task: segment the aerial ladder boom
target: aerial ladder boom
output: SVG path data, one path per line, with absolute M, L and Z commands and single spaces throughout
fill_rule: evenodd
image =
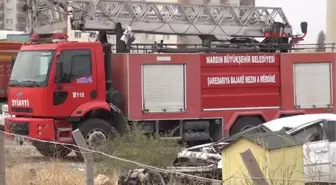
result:
M 71 13 L 71 26 L 73 30 L 90 31 L 108 31 L 113 32 L 116 28 L 116 23 L 121 23 L 123 28 L 131 27 L 133 33 L 163 34 L 180 35 L 204 35 L 227 36 L 264 37 L 264 33 L 266 29 L 271 29 L 275 22 L 281 22 L 284 26 L 285 31 L 288 35 L 292 35 L 292 28 L 281 8 L 265 7 L 253 7 L 231 6 L 191 4 L 166 3 L 158 2 L 135 1 L 115 0 L 74 0 L 70 1 L 66 0 L 27 0 L 30 1 L 36 1 L 36 13 L 45 15 L 48 14 L 48 19 L 41 20 L 38 16 L 34 24 L 37 32 L 45 30 L 58 29 L 65 26 L 67 20 L 64 15 Z M 64 10 L 61 5 L 71 7 Z
M 259 47 L 266 48 L 272 47 L 272 53 L 275 47 L 280 48 L 281 51 L 285 52 L 295 44 L 303 39 L 307 32 L 307 23 L 303 22 L 301 25 L 303 36 L 293 35 L 292 27 L 289 23 L 284 13 L 281 8 L 267 7 L 254 7 L 213 5 L 168 3 L 140 1 L 109 0 L 27 0 L 31 32 L 38 33 L 49 33 L 66 31 L 70 19 L 70 29 L 84 31 L 100 31 L 100 41 L 105 42 L 106 38 L 106 34 L 116 34 L 117 41 L 117 45 L 120 45 L 120 40 L 125 41 L 125 44 L 129 46 L 135 38 L 123 40 L 121 36 L 129 30 L 133 33 L 159 34 L 176 35 L 195 35 L 201 38 L 203 46 L 208 45 L 213 41 L 229 42 L 231 44 L 239 44 L 243 43 L 255 44 Z M 253 38 L 261 37 L 265 39 L 260 43 Z M 238 48 L 247 46 L 237 46 Z
M 272 27 L 274 22 L 282 22 L 285 26 L 285 32 L 292 35 L 292 28 L 281 8 L 263 7 L 252 7 L 230 6 L 211 5 L 189 4 L 168 3 L 139 1 L 109 0 L 72 0 L 72 6 L 77 7 L 73 9 L 72 26 L 75 29 L 88 31 L 97 30 L 107 31 L 111 30 L 115 30 L 116 23 L 121 23 L 123 28 L 130 26 L 133 32 L 140 33 L 183 35 L 204 35 L 227 36 L 264 37 L 264 30 Z

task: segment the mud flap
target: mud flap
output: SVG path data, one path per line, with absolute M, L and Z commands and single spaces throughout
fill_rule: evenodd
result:
M 111 109 L 113 112 L 113 114 L 118 114 L 118 120 L 116 121 L 117 123 L 116 127 L 118 128 L 122 127 L 126 129 L 125 131 L 128 132 L 130 131 L 130 127 L 128 123 L 128 120 L 120 109 L 115 105 L 111 103 L 109 103 L 109 105 Z

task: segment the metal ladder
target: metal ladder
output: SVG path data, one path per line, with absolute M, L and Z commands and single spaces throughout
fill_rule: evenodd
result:
M 67 20 L 66 15 L 70 14 L 73 20 L 71 24 L 72 29 L 84 31 L 108 31 L 113 32 L 116 27 L 116 23 L 120 23 L 124 29 L 130 26 L 134 33 L 162 34 L 179 35 L 204 35 L 227 36 L 260 37 L 264 37 L 264 30 L 271 28 L 274 22 L 281 22 L 285 24 L 285 32 L 292 35 L 292 28 L 281 8 L 267 7 L 251 7 L 210 5 L 188 4 L 136 1 L 114 0 L 74 0 L 70 1 L 66 0 L 28 0 L 31 1 L 38 1 L 34 4 L 36 11 L 32 14 L 42 14 L 48 16 L 48 18 L 39 19 L 39 17 L 33 21 L 36 28 L 37 32 L 45 32 L 59 29 L 66 27 Z M 61 6 L 67 6 L 67 10 L 62 9 Z

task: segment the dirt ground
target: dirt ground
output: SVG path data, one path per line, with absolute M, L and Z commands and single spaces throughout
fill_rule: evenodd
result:
M 85 180 L 85 164 L 75 160 L 75 155 L 73 153 L 64 159 L 61 160 L 51 159 L 44 157 L 37 152 L 35 148 L 28 143 L 27 142 L 20 146 L 17 142 L 6 140 L 5 144 L 6 170 L 6 177 L 7 185 L 48 185 L 54 184 L 71 185 L 84 184 Z
M 38 167 L 46 163 L 55 162 L 61 163 L 69 167 L 69 169 L 78 170 L 82 171 L 84 168 L 84 163 L 80 162 L 77 161 L 74 153 L 73 152 L 68 156 L 65 158 L 61 160 L 57 160 L 44 157 L 28 142 L 24 142 L 23 145 L 11 140 L 6 140 L 5 145 L 6 156 L 6 160 L 8 166 L 19 165 L 24 163 L 28 163 L 32 165 L 34 167 Z

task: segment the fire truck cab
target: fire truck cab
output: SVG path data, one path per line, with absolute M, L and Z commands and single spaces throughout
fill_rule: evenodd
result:
M 9 99 L 8 112 L 16 117 L 7 117 L 5 123 L 5 130 L 18 134 L 27 135 L 32 137 L 50 141 L 57 141 L 65 143 L 73 143 L 71 131 L 79 126 L 76 122 L 81 122 L 81 128 L 85 128 L 86 132 L 94 132 L 92 133 L 87 133 L 90 141 L 94 140 L 90 135 L 105 137 L 114 132 L 124 132 L 128 129 L 128 125 L 118 106 L 122 100 L 118 92 L 111 88 L 111 73 L 108 74 L 108 78 L 106 81 L 105 68 L 110 66 L 111 49 L 108 48 L 109 52 L 104 59 L 103 45 L 98 42 L 93 43 L 63 42 L 44 44 L 36 44 L 33 39 L 32 42 L 23 46 L 16 58 L 9 83 Z M 38 150 L 44 150 L 44 144 L 35 142 Z M 111 125 L 107 121 L 118 122 L 112 119 L 119 119 L 120 124 Z M 53 34 L 51 39 L 61 39 L 62 35 Z M 42 35 L 34 35 L 36 40 L 39 41 L 44 38 L 36 38 Z M 104 135 L 99 134 L 101 130 L 104 131 Z M 103 116 L 105 119 L 98 119 Z M 104 66 L 107 62 L 109 66 Z M 100 125 L 97 129 L 95 125 Z

